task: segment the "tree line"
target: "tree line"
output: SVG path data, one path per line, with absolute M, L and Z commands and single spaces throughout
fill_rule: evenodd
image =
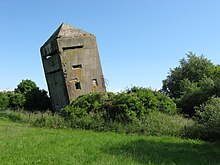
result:
M 51 102 L 49 97 L 47 93 L 48 92 L 43 89 L 40 89 L 36 84 L 36 83 L 30 80 L 26 79 L 27 80 L 22 80 L 13 91 L 6 91 L 0 92 L 0 109 L 6 109 L 8 108 L 14 110 L 19 110 L 23 109 L 30 112 L 39 111 L 44 112 L 47 110 L 51 110 Z

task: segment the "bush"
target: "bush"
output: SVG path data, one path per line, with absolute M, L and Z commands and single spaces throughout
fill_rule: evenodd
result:
M 24 95 L 23 95 L 19 93 L 15 93 L 10 91 L 6 91 L 4 92 L 0 92 L 0 109 L 4 110 L 8 108 L 15 109 L 23 108 L 25 103 L 25 99 Z
M 17 88 L 15 88 L 14 93 L 11 97 L 15 97 L 17 95 L 23 96 L 24 100 L 24 102 L 22 106 L 26 110 L 30 112 L 39 111 L 44 112 L 50 109 L 51 109 L 51 103 L 46 91 L 45 90 L 41 90 L 37 87 L 36 83 L 32 81 L 27 79 L 28 80 L 22 80 L 17 86 Z M 18 107 L 15 108 L 21 108 L 21 107 L 18 103 Z
M 214 97 L 212 98 L 204 104 L 200 106 L 201 107 L 197 109 L 196 113 L 199 124 L 201 124 L 204 128 L 201 130 L 204 132 L 205 138 L 212 139 L 220 139 L 220 98 L 214 98 Z
M 0 110 L 3 110 L 7 108 L 9 104 L 9 100 L 8 93 L 6 92 L 0 92 Z
M 8 96 L 9 100 L 8 108 L 15 109 L 13 110 L 18 109 L 22 109 L 24 107 L 26 100 L 25 101 L 25 96 L 23 94 L 11 92 L 8 92 Z
M 220 140 L 220 98 L 216 98 L 212 97 L 212 98 L 202 105 L 196 109 L 196 115 L 195 119 L 196 121 L 192 126 L 188 127 L 187 128 L 185 131 L 185 136 L 191 138 L 195 138 L 212 141 L 219 140 Z
M 61 111 L 62 115 L 69 118 L 78 117 L 76 118 L 82 117 L 90 113 L 96 113 L 101 112 L 103 117 L 106 122 L 108 121 L 118 122 L 129 123 L 144 119 L 146 115 L 150 112 L 159 111 L 163 113 L 175 115 L 176 111 L 176 106 L 174 102 L 167 96 L 157 91 L 154 91 L 150 89 L 144 88 L 133 87 L 133 88 L 127 90 L 127 91 L 116 94 L 110 93 L 107 94 L 103 93 L 92 93 L 78 97 L 77 99 L 72 101 L 69 106 L 68 106 Z
M 134 94 L 132 93 L 128 94 L 124 93 L 119 93 L 121 94 L 117 94 L 112 101 L 112 105 L 107 109 L 108 117 L 111 119 L 109 120 L 120 122 L 127 122 L 125 123 L 133 122 L 137 120 L 141 120 L 145 115 L 147 111 L 146 110 L 143 104 L 139 98 Z
M 37 87 L 38 88 L 35 88 L 25 94 L 26 102 L 24 108 L 25 106 L 25 109 L 31 112 L 38 111 L 44 112 L 50 109 L 51 109 L 51 102 L 49 97 L 48 96 L 46 91 L 45 90 L 41 90 Z
M 159 91 L 154 91 L 150 89 L 146 88 L 138 87 L 132 87 L 132 88 L 127 90 L 127 93 L 134 93 L 140 100 L 144 106 L 145 108 L 148 112 L 159 111 L 163 113 L 170 114 L 172 115 L 177 113 L 176 105 L 171 98 L 167 96 Z
M 44 112 L 51 109 L 51 102 L 49 96 L 47 95 L 47 91 L 39 89 L 36 84 L 36 83 L 30 80 L 22 80 L 22 82 L 18 84 L 14 91 L 0 92 L 0 111 L 1 109 L 3 110 L 9 108 L 15 110 L 22 109 L 26 110 L 30 112 L 35 112 L 39 111 Z
M 76 116 L 77 117 L 82 117 L 87 114 L 91 112 L 97 112 L 102 110 L 104 103 L 105 98 L 106 100 L 106 95 L 103 93 L 91 93 L 89 94 L 80 96 L 75 100 L 72 101 L 68 106 L 61 110 L 61 114 L 65 117 L 67 118 L 71 118 Z
M 173 118 L 178 118 L 170 116 L 176 114 L 176 106 L 172 99 L 165 95 L 160 92 L 145 88 L 133 87 L 132 88 L 120 93 L 115 94 L 113 93 L 92 93 L 78 97 L 77 99 L 72 101 L 67 107 L 61 110 L 61 115 L 71 122 L 71 126 L 74 128 L 90 129 L 98 131 L 112 131 L 124 133 L 136 133 L 154 135 L 180 135 L 181 131 L 184 127 L 182 123 L 175 122 Z
M 43 113 L 40 112 L 36 113 L 30 113 L 23 111 L 15 111 L 7 110 L 5 111 L 0 111 L 0 118 L 6 119 L 15 122 L 29 123 L 32 126 L 38 127 L 61 128 L 77 128 L 98 131 L 112 131 L 120 133 L 133 134 L 155 135 L 159 136 L 163 135 L 172 136 L 180 136 L 184 135 L 185 128 L 191 127 L 194 123 L 191 119 L 186 119 L 178 115 L 170 115 L 159 112 L 149 112 L 142 121 L 138 120 L 129 123 L 125 123 L 116 121 L 107 121 L 103 117 L 103 112 L 95 112 L 97 113 L 91 112 L 86 114 L 80 117 L 74 116 L 68 120 L 66 120 L 58 114 L 54 114 L 49 112 Z

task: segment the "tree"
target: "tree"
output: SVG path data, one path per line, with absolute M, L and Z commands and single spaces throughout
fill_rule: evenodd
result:
M 47 110 L 51 108 L 51 102 L 49 97 L 48 96 L 46 91 L 45 90 L 41 90 L 37 87 L 31 90 L 31 91 L 26 93 L 25 98 L 26 98 L 25 109 L 27 109 L 29 111 L 40 111 L 42 112 Z
M 181 94 L 184 92 L 183 81 L 188 80 L 193 83 L 197 83 L 205 77 L 211 78 L 214 76 L 214 72 L 217 72 L 216 67 L 210 60 L 206 59 L 203 55 L 199 56 L 197 56 L 191 52 L 188 52 L 190 53 L 185 55 L 187 55 L 187 59 L 184 58 L 180 60 L 180 64 L 177 68 L 171 69 L 169 74 L 165 80 L 163 80 L 163 84 L 162 91 L 169 95 L 170 97 L 175 98 L 180 98 Z
M 215 95 L 216 96 L 220 95 L 220 89 L 218 85 L 220 82 L 218 77 L 220 74 L 220 68 L 218 65 L 216 66 L 209 60 L 204 57 L 203 55 L 199 56 L 191 52 L 187 55 L 187 59 L 180 59 L 180 64 L 177 68 L 172 69 L 167 77 L 167 79 L 163 80 L 163 84 L 162 91 L 174 98 L 178 108 L 180 108 L 182 113 L 187 114 L 191 116 L 195 114 L 195 108 L 199 106 L 205 102 L 211 97 Z
M 27 80 L 22 80 L 22 82 L 21 82 L 17 85 L 17 89 L 16 87 L 14 91 L 16 93 L 20 93 L 25 95 L 26 94 L 32 90 L 32 89 L 37 88 L 37 87 L 36 83 L 30 80 L 26 79 Z
M 23 95 L 25 99 L 24 105 L 23 105 L 26 110 L 31 111 L 45 111 L 51 108 L 51 104 L 50 99 L 45 90 L 40 90 L 39 87 L 37 87 L 36 83 L 30 80 L 26 79 L 27 80 L 22 80 L 17 86 L 17 87 L 14 91 L 15 94 L 18 95 Z

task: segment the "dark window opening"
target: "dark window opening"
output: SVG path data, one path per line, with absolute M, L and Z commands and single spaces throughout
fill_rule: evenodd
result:
M 73 65 L 72 68 L 75 69 L 81 69 L 82 67 L 82 65 L 80 64 L 78 65 Z
M 77 89 L 81 89 L 81 87 L 80 82 L 75 82 L 75 88 Z
M 81 85 L 78 79 L 76 78 L 74 79 L 75 85 L 76 90 L 77 89 L 81 89 Z
M 97 79 L 92 79 L 92 82 L 93 86 L 98 86 L 98 82 Z
M 64 50 L 75 49 L 79 48 L 83 48 L 83 45 L 80 45 L 76 46 L 65 47 L 61 48 Z

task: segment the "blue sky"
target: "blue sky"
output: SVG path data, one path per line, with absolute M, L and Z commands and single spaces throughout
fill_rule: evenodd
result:
M 1 1 L 0 10 L 0 32 L 1 36 L 0 41 L 0 72 L 1 76 L 0 83 L 0 90 L 13 90 L 22 79 L 30 79 L 37 83 L 40 88 L 47 89 L 39 49 L 58 27 L 63 22 L 82 29 L 96 35 L 104 74 L 105 77 L 108 81 L 108 90 L 113 91 L 122 90 L 127 87 L 136 86 L 150 87 L 154 89 L 160 89 L 162 85 L 162 80 L 166 78 L 170 69 L 179 65 L 179 60 L 184 57 L 187 52 L 191 51 L 199 55 L 203 54 L 215 64 L 220 64 L 220 0 L 125 0 L 40 0 L 35 1 L 25 0 L 7 0 Z

